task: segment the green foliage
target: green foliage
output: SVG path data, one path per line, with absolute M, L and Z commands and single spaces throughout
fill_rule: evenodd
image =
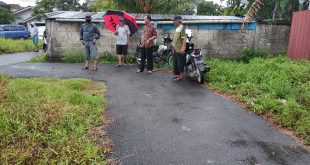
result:
M 12 53 L 28 51 L 32 51 L 34 48 L 34 44 L 33 46 L 32 40 L 27 40 L 21 39 L 17 40 L 11 39 L 1 38 L 0 36 L 0 54 L 8 53 Z M 40 39 L 39 43 L 40 47 L 42 46 L 42 42 Z
M 103 84 L 95 83 L 90 80 L 80 79 L 69 79 L 65 80 L 53 79 L 10 79 L 0 76 L 0 141 L 0 164 L 106 164 L 106 154 L 110 149 L 108 140 L 101 137 L 100 145 L 96 145 L 94 132 L 98 132 L 94 130 L 95 126 L 101 125 L 105 122 L 102 116 L 102 112 L 107 106 L 106 100 L 101 96 L 105 94 L 106 88 Z
M 220 15 L 220 6 L 216 4 L 214 4 L 214 2 L 205 1 L 199 4 L 198 5 L 197 10 L 197 14 L 200 15 Z
M 82 63 L 84 60 L 84 56 L 83 52 L 85 51 L 82 50 L 74 50 L 70 51 L 67 51 L 61 55 L 63 56 L 62 60 L 66 63 Z
M 249 55 L 252 58 L 249 58 L 248 63 L 216 59 L 210 61 L 211 71 L 206 76 L 206 78 L 213 87 L 223 92 L 231 94 L 237 97 L 241 101 L 249 105 L 250 109 L 259 114 L 267 114 L 274 117 L 277 122 L 283 126 L 296 131 L 298 135 L 304 139 L 306 144 L 310 144 L 310 72 L 310 61 L 291 61 L 282 55 L 275 57 L 253 58 Z
M 242 52 L 240 60 L 243 62 L 248 63 L 254 58 L 255 58 L 259 57 L 264 58 L 268 56 L 268 54 L 262 50 L 260 50 L 246 49 Z
M 13 22 L 14 18 L 14 16 L 8 9 L 1 7 L 0 8 L 0 24 L 11 24 L 9 23 Z
M 79 0 L 38 0 L 34 9 L 34 11 L 32 15 L 35 16 L 40 14 L 49 13 L 47 12 L 52 12 L 54 8 L 61 11 L 78 11 L 85 8 L 85 5 L 83 6 L 80 5 Z
M 63 62 L 68 63 L 83 63 L 84 61 L 84 53 L 81 49 L 80 51 L 68 51 L 63 54 L 63 59 L 62 57 Z M 116 55 L 112 54 L 109 52 L 105 52 L 101 54 L 98 54 L 98 63 L 107 64 L 112 64 L 112 63 L 116 64 L 118 61 L 118 57 Z M 133 64 L 135 61 L 133 59 L 127 58 L 126 59 L 126 64 Z
M 95 0 L 93 1 L 89 1 L 88 3 L 92 5 L 93 10 L 98 11 L 104 11 L 108 9 L 115 9 L 136 13 L 153 13 L 172 14 L 193 14 L 194 12 L 194 3 L 190 1 L 184 0 L 159 0 L 155 1 L 151 0 L 134 0 L 130 1 L 126 0 Z

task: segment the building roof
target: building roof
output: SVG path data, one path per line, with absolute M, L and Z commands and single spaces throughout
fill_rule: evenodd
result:
M 6 2 L 0 1 L 0 6 L 8 6 L 8 4 L 4 3 Z
M 102 22 L 103 22 L 102 17 L 105 13 L 106 12 L 89 12 L 69 11 L 55 11 L 57 12 L 47 13 L 46 15 L 48 20 L 49 19 L 53 19 L 57 21 L 81 21 L 84 19 L 85 15 L 89 14 L 93 16 L 92 17 L 93 21 Z M 189 15 L 182 15 L 183 21 L 193 22 L 195 21 L 216 22 L 232 22 L 239 23 L 243 22 L 243 18 L 234 16 L 209 16 Z M 171 21 L 171 19 L 175 16 L 173 15 L 155 14 L 151 14 L 152 20 L 155 21 Z M 133 13 L 129 13 L 134 17 L 135 17 L 137 21 L 143 21 L 143 16 L 144 18 L 145 14 Z
M 33 10 L 35 8 L 31 6 L 27 6 L 29 7 L 22 8 L 18 10 L 17 10 L 14 12 L 12 13 L 15 15 L 29 10 Z

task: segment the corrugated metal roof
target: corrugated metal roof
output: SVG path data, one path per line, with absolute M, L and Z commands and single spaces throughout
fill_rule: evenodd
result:
M 56 11 L 58 12 L 54 12 L 46 14 L 47 18 L 50 19 L 83 19 L 87 14 L 91 14 L 93 20 L 101 20 L 103 15 L 106 13 L 104 12 L 100 12 L 94 13 L 88 12 L 68 11 Z M 182 15 L 184 21 L 190 21 L 209 20 L 219 20 L 223 21 L 225 20 L 233 22 L 242 22 L 243 18 L 238 17 L 234 16 L 207 16 L 187 15 Z M 151 13 L 152 20 L 159 21 L 166 21 L 170 20 L 175 16 L 173 15 L 153 14 L 152 15 Z M 136 18 L 136 20 L 141 21 L 143 20 L 143 17 L 147 14 L 131 13 L 129 14 Z
M 304 21 L 306 20 L 310 20 L 310 11 L 308 10 L 309 11 L 304 11 L 294 12 L 293 15 L 292 23 L 290 33 L 289 43 L 288 50 L 288 57 L 292 59 L 306 59 L 310 60 L 310 46 L 309 48 L 310 32 L 309 28 L 310 26 L 310 21 Z

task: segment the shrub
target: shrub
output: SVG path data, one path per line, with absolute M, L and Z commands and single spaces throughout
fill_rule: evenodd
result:
M 254 58 L 261 57 L 263 58 L 268 56 L 268 55 L 265 51 L 261 50 L 246 49 L 242 52 L 240 60 L 243 62 L 248 63 L 249 63 L 250 60 Z

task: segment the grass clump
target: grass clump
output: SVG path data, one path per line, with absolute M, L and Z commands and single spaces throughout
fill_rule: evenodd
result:
M 30 61 L 31 62 L 38 63 L 38 62 L 42 63 L 43 62 L 47 62 L 48 61 L 47 54 L 49 53 L 45 52 L 44 52 L 40 53 L 41 54 L 37 57 L 33 57 Z
M 83 63 L 84 61 L 84 51 L 80 50 L 81 51 L 77 51 L 71 50 L 73 51 L 68 51 L 64 53 L 63 52 L 63 56 L 62 61 L 65 63 Z M 105 52 L 101 54 L 97 54 L 98 59 L 98 63 L 103 64 L 115 64 L 118 62 L 118 58 L 117 55 L 112 54 L 109 52 Z M 126 63 L 128 64 L 132 64 L 136 61 L 135 60 L 130 58 L 126 58 Z
M 90 133 L 92 129 L 103 124 L 105 122 L 102 116 L 102 112 L 107 106 L 106 100 L 102 98 L 107 88 L 102 84 L 97 83 L 90 80 L 80 79 L 68 79 L 64 80 L 39 78 L 31 79 L 10 79 L 0 76 L 0 119 L 0 164 L 102 164 L 106 163 L 106 153 L 111 149 L 108 145 L 108 141 L 103 141 L 99 144 L 95 141 L 94 136 Z
M 276 57 L 253 58 L 247 62 L 240 62 L 217 59 L 210 60 L 208 64 L 212 67 L 211 72 L 206 75 L 206 78 L 213 87 L 223 92 L 228 93 L 233 95 L 241 101 L 248 104 L 251 110 L 259 114 L 265 114 L 272 117 L 278 124 L 293 130 L 304 140 L 305 144 L 310 144 L 310 61 L 292 61 L 281 55 Z
M 34 50 L 34 46 L 32 42 L 32 40 L 28 39 L 30 40 L 19 39 L 17 40 L 4 38 L 0 37 L 0 54 L 6 54 L 19 52 L 30 51 Z M 42 42 L 40 39 L 39 43 L 40 47 L 42 46 Z

